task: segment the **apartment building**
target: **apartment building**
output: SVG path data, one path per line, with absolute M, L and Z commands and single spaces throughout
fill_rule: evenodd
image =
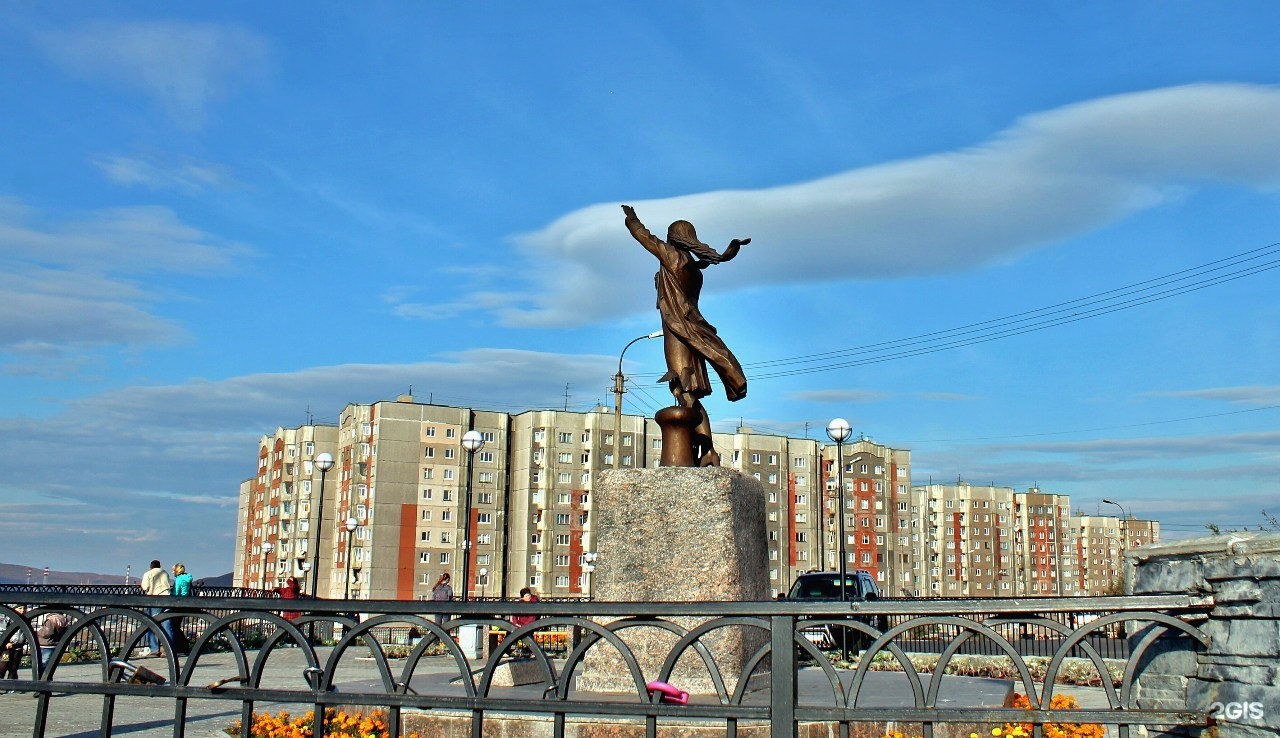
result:
M 546 597 L 590 597 L 590 554 L 609 555 L 596 547 L 592 490 L 604 469 L 656 467 L 661 453 L 660 429 L 648 418 L 624 414 L 617 429 L 613 412 L 603 406 L 588 412 L 538 410 L 515 414 L 420 403 L 404 395 L 394 401 L 346 405 L 337 424 L 279 428 L 258 442 L 256 474 L 240 485 L 234 581 L 237 586 L 273 588 L 296 576 L 306 591 L 325 598 L 426 599 L 440 574 L 450 573 L 459 594 L 467 570 L 469 597 L 512 597 L 527 584 Z M 842 447 L 742 428 L 714 436 L 723 464 L 759 479 L 766 491 L 768 574 L 772 596 L 786 590 L 799 572 L 838 568 L 842 522 L 846 568 L 869 570 L 887 596 L 995 597 L 1102 593 L 1113 579 L 1118 550 L 1158 540 L 1158 522 L 1070 515 L 1067 495 L 967 484 L 911 486 L 911 453 L 861 438 Z M 460 445 L 464 433 L 478 432 L 484 444 L 471 454 Z M 323 473 L 314 462 L 321 452 L 333 455 L 334 465 Z M 659 535 L 662 521 L 635 521 Z

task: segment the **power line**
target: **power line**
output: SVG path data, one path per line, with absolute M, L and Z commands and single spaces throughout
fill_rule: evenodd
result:
M 938 352 L 1034 332 L 1149 304 L 1280 268 L 1280 242 L 1268 245 L 1203 264 L 1091 295 L 1001 317 L 910 337 L 838 350 L 751 363 L 744 366 L 756 369 L 775 367 L 779 370 L 751 375 L 753 380 L 800 375 L 883 362 Z

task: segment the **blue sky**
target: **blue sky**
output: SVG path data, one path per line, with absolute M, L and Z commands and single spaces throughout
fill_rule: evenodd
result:
M 6 4 L 0 15 L 0 403 L 0 458 L 0 561 L 121 573 L 159 556 L 209 576 L 231 569 L 237 482 L 253 474 L 256 439 L 280 426 L 335 419 L 344 403 L 390 399 L 408 390 L 443 403 L 509 409 L 564 406 L 586 409 L 607 396 L 619 349 L 654 328 L 651 258 L 626 235 L 618 205 L 629 202 L 656 233 L 676 217 L 692 220 L 707 243 L 753 237 L 735 261 L 708 270 L 703 309 L 748 369 L 748 398 L 707 402 L 716 425 L 815 436 L 836 415 L 879 442 L 912 450 L 916 483 L 957 479 L 1066 493 L 1087 513 L 1108 496 L 1179 537 L 1207 523 L 1258 525 L 1261 510 L 1280 511 L 1280 320 L 1275 263 L 1280 233 L 1280 50 L 1272 36 L 1280 11 L 1267 3 L 813 4 L 743 3 L 313 4 Z M 659 341 L 630 350 L 628 410 L 649 413 L 665 402 Z M 889 358 L 894 342 L 977 324 L 966 344 Z M 997 338 L 985 333 L 1063 303 L 1077 319 Z M 1126 310 L 1118 288 L 1141 284 Z

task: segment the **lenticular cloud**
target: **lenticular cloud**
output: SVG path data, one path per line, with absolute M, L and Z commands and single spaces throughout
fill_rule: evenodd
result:
M 708 288 L 727 289 L 822 280 L 886 279 L 970 269 L 1085 232 L 1162 202 L 1190 186 L 1217 183 L 1262 187 L 1280 183 L 1280 87 L 1236 84 L 1198 84 L 1096 99 L 1025 117 L 991 139 L 970 148 L 852 170 L 811 181 L 756 190 L 725 190 L 631 203 L 655 233 L 677 217 L 695 221 L 701 237 L 722 248 L 730 237 L 751 235 L 750 259 L 740 259 L 709 282 Z M 533 265 L 530 292 L 502 314 L 512 325 L 581 325 L 647 308 L 652 299 L 648 279 L 637 279 L 653 266 L 622 227 L 618 205 L 589 205 L 562 217 L 541 230 L 518 237 L 517 242 Z

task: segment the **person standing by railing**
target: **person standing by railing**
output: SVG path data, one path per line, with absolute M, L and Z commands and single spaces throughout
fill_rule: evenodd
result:
M 16 627 L 9 638 L 3 645 L 3 649 L 0 653 L 0 679 L 9 680 L 14 680 L 18 679 L 20 667 L 24 652 L 24 648 L 21 633 Z M 9 694 L 12 690 L 0 690 L 0 694 Z M 22 609 L 20 605 L 16 609 L 18 613 L 22 613 Z M 6 621 L 6 625 L 11 624 Z
M 152 560 L 149 570 L 142 576 L 141 585 L 144 594 L 154 596 L 170 596 L 172 592 L 172 584 L 168 573 L 161 565 L 160 560 Z M 147 648 L 139 657 L 158 656 L 163 655 L 163 651 L 160 647 L 154 634 L 148 630 L 146 637 Z M 172 642 L 172 625 L 170 621 L 164 621 L 162 627 L 168 640 Z M 154 616 L 164 612 L 162 607 L 151 607 L 146 609 L 149 615 Z
M 180 562 L 174 564 L 173 569 L 174 576 L 172 594 L 179 597 L 192 597 L 192 588 L 193 576 L 188 573 L 184 564 Z M 174 649 L 176 653 L 185 655 L 189 650 L 189 645 L 181 618 L 176 618 L 166 622 L 171 623 L 171 641 L 174 645 Z

